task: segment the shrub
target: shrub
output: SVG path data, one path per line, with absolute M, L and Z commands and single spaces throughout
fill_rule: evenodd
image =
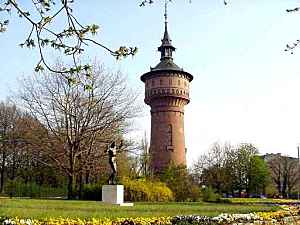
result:
M 220 200 L 221 198 L 219 194 L 215 193 L 212 187 L 211 186 L 207 186 L 209 187 L 204 188 L 203 193 L 203 201 L 208 202 L 220 202 Z
M 167 187 L 165 183 L 160 182 L 148 181 L 144 179 L 135 180 L 131 180 L 127 178 L 126 177 L 123 181 L 123 182 L 125 189 L 124 197 L 126 201 L 149 201 L 166 202 L 174 200 L 172 191 Z
M 198 186 L 193 182 L 192 178 L 188 172 L 186 166 L 180 165 L 179 166 L 175 165 L 171 165 L 167 168 L 166 168 L 162 174 L 160 174 L 160 180 L 166 183 L 169 188 L 171 189 L 174 194 L 175 200 L 178 201 L 198 201 L 200 197 L 201 192 Z
M 82 200 L 94 200 L 101 201 L 102 199 L 102 184 L 87 184 L 83 186 L 82 195 L 82 197 L 81 195 Z
M 38 185 L 35 183 L 25 183 L 21 180 L 19 179 L 15 179 L 17 180 L 9 180 L 7 181 L 4 189 L 6 194 L 10 196 L 11 197 L 28 197 L 32 198 L 51 197 L 63 197 L 67 194 L 65 188 L 56 188 L 45 186 L 47 187 Z
M 189 188 L 187 201 L 190 201 L 195 202 L 200 200 L 201 198 L 201 189 L 199 188 L 200 187 L 194 184 L 191 184 Z

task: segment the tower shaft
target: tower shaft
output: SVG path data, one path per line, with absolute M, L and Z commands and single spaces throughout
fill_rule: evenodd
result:
M 151 107 L 151 140 L 150 145 L 151 163 L 151 167 L 154 172 L 158 172 L 162 171 L 166 168 L 171 164 L 178 165 L 186 165 L 185 145 L 184 128 L 184 110 L 182 106 L 170 106 L 168 107 L 157 108 L 155 107 Z M 170 101 L 178 101 L 175 99 L 170 99 Z

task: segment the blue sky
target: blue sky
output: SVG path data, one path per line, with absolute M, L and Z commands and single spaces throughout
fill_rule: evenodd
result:
M 191 103 L 186 107 L 185 120 L 186 143 L 188 150 L 188 160 L 189 164 L 216 141 L 236 143 L 250 142 L 256 145 L 261 153 L 279 152 L 296 156 L 296 147 L 300 140 L 300 72 L 299 61 L 300 49 L 291 55 L 284 52 L 285 45 L 300 38 L 300 14 L 287 14 L 284 9 L 297 7 L 300 1 L 292 0 L 232 0 L 226 8 L 220 0 L 195 0 L 190 4 L 186 1 L 175 0 L 169 6 L 169 29 L 173 44 L 177 49 L 174 56 L 176 64 L 195 76 L 191 86 Z M 100 25 L 100 32 L 97 39 L 113 48 L 123 45 L 140 47 L 136 57 L 117 61 L 100 48 L 94 46 L 88 49 L 86 57 L 92 59 L 96 57 L 113 71 L 120 70 L 128 76 L 131 85 L 140 95 L 140 101 L 143 102 L 143 84 L 138 77 L 148 71 L 150 66 L 155 66 L 159 60 L 159 54 L 156 50 L 159 45 L 163 32 L 163 4 L 159 3 L 146 7 L 138 7 L 138 1 L 116 0 L 98 2 L 90 0 L 81 1 L 77 0 L 75 8 L 76 13 L 83 23 L 96 23 Z M 36 51 L 19 48 L 18 44 L 25 38 L 26 25 L 18 18 L 12 18 L 8 32 L 0 35 L 0 79 L 0 99 L 3 100 L 17 89 L 17 79 L 31 74 L 38 59 Z M 136 121 L 133 137 L 142 136 L 145 130 L 150 133 L 150 117 L 149 108 L 145 106 L 144 115 Z M 48 54 L 49 60 L 55 60 L 56 55 Z

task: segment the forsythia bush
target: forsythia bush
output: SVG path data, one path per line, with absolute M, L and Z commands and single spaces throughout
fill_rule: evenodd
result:
M 127 178 L 125 178 L 124 180 L 123 178 L 123 183 L 125 191 L 124 196 L 126 201 L 155 201 L 164 202 L 173 201 L 174 199 L 172 191 L 169 189 L 165 183 L 159 182 L 148 181 L 140 179 L 141 180 L 131 180 Z

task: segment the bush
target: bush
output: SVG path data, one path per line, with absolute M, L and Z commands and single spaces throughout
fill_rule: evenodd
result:
M 170 165 L 169 167 L 164 170 L 162 174 L 160 174 L 160 180 L 166 183 L 169 188 L 171 189 L 174 194 L 175 200 L 178 201 L 198 201 L 200 197 L 201 192 L 198 186 L 193 182 L 192 178 L 188 172 L 186 166 L 182 166 Z
M 87 184 L 83 186 L 82 194 L 81 199 L 84 200 L 94 200 L 101 201 L 102 199 L 102 184 Z
M 167 187 L 165 183 L 160 182 L 148 181 L 144 179 L 135 180 L 131 180 L 127 178 L 126 177 L 123 181 L 123 182 L 125 189 L 124 197 L 126 201 L 149 201 L 166 202 L 174 200 L 172 191 Z
M 210 186 L 206 187 L 203 191 L 203 197 L 202 197 L 203 199 L 202 200 L 206 202 L 220 202 L 221 196 L 219 194 L 215 193 L 212 187 Z
M 199 188 L 200 187 L 194 184 L 191 184 L 189 188 L 187 189 L 189 189 L 188 194 L 188 198 L 185 200 L 195 202 L 200 200 L 201 198 L 201 189 Z
M 38 185 L 35 183 L 25 183 L 21 180 L 19 179 L 15 179 L 17 180 L 9 180 L 7 181 L 4 189 L 6 194 L 10 196 L 11 197 L 28 197 L 32 198 L 51 197 L 62 197 L 66 196 L 66 192 L 65 188 L 56 188 L 45 186 L 47 187 Z

